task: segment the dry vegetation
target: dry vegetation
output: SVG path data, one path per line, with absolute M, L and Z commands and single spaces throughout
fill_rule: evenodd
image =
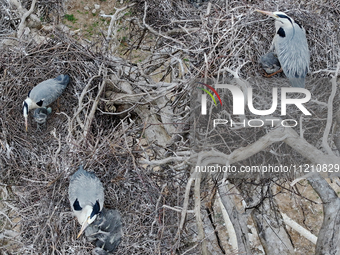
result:
M 34 27 L 20 38 L 15 37 L 22 14 L 6 0 L 0 3 L 0 144 L 0 244 L 3 254 L 89 254 L 93 247 L 84 237 L 77 240 L 78 223 L 72 216 L 67 195 L 69 178 L 82 163 L 85 169 L 94 171 L 105 187 L 105 206 L 119 210 L 122 216 L 124 236 L 117 254 L 199 254 L 208 249 L 211 254 L 234 254 L 225 228 L 221 210 L 215 195 L 224 176 L 201 176 L 201 182 L 193 180 L 192 167 L 208 159 L 191 151 L 194 142 L 196 151 L 205 151 L 208 157 L 212 147 L 226 155 L 255 143 L 262 137 L 268 136 L 268 145 L 252 156 L 253 151 L 243 158 L 236 153 L 233 157 L 219 157 L 236 165 L 303 164 L 312 162 L 308 155 L 292 149 L 294 142 L 299 143 L 299 135 L 286 142 L 287 136 L 276 135 L 277 140 L 270 140 L 270 134 L 276 129 L 269 127 L 250 129 L 218 129 L 209 133 L 190 132 L 190 97 L 196 89 L 195 79 L 207 79 L 233 84 L 247 83 L 251 85 L 257 98 L 256 108 L 268 109 L 271 104 L 271 89 L 272 85 L 289 86 L 284 74 L 268 79 L 261 78 L 258 60 L 269 49 L 274 30 L 273 21 L 253 12 L 256 9 L 284 11 L 306 27 L 311 56 L 311 73 L 305 86 L 312 93 L 312 100 L 305 105 L 313 116 L 302 118 L 295 131 L 317 150 L 338 159 L 338 124 L 336 117 L 327 118 L 331 103 L 335 117 L 339 109 L 339 93 L 335 90 L 335 99 L 328 104 L 332 89 L 331 79 L 340 60 L 339 29 L 340 3 L 332 1 L 271 1 L 210 1 L 211 5 L 205 2 L 198 7 L 186 1 L 132 1 L 121 6 L 132 5 L 113 23 L 114 27 L 124 28 L 124 40 L 109 39 L 105 29 L 90 40 L 88 33 L 72 35 L 62 26 L 58 26 L 62 20 L 65 4 L 62 0 L 50 1 L 39 0 L 34 11 L 44 23 Z M 321 207 L 313 202 L 319 199 L 306 182 L 293 188 L 288 185 L 296 177 L 291 174 L 264 180 L 246 181 L 230 178 L 230 185 L 219 195 L 232 197 L 240 210 L 246 214 L 261 207 L 263 200 L 274 201 L 276 197 L 281 209 L 292 217 L 297 217 L 298 223 L 317 235 L 322 222 Z M 29 90 L 38 83 L 59 74 L 70 74 L 71 81 L 63 95 L 52 105 L 53 111 L 44 130 L 36 130 L 32 117 L 26 134 L 21 108 Z M 312 254 L 316 247 L 290 229 L 297 254 Z M 264 254 L 256 237 L 251 243 L 252 254 Z M 288 118 L 300 119 L 300 112 L 290 108 Z M 231 107 L 232 103 L 229 94 L 223 94 L 223 102 Z M 331 125 L 330 134 L 326 136 L 327 147 L 324 141 L 327 120 Z M 28 10 L 33 1 L 22 1 L 22 7 Z M 243 199 L 252 210 L 245 210 L 239 206 Z M 255 196 L 246 193 L 253 190 L 259 201 L 254 201 Z M 248 111 L 245 118 L 255 118 Z M 249 216 L 245 221 L 254 226 Z M 242 79 L 233 79 L 236 72 Z M 241 189 L 252 186 L 246 191 Z

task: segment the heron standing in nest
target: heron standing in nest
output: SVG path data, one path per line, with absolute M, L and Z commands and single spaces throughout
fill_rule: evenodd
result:
M 305 88 L 305 78 L 309 70 L 310 59 L 310 55 L 307 42 L 305 29 L 299 24 L 286 14 L 282 12 L 272 12 L 257 10 L 256 11 L 264 14 L 274 18 L 275 20 L 275 25 L 276 33 L 273 39 L 272 45 L 269 51 L 274 51 L 277 57 L 282 69 L 284 73 L 288 78 L 290 82 L 293 87 L 298 87 Z

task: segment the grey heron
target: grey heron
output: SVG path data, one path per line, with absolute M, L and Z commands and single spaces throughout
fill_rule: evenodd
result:
M 70 79 L 68 75 L 60 75 L 53 79 L 49 79 L 42 82 L 37 85 L 28 93 L 28 97 L 24 100 L 23 105 L 23 113 L 25 120 L 26 132 L 28 125 L 28 114 L 29 110 L 41 107 L 45 107 L 49 105 L 57 99 L 64 91 L 68 84 Z
M 68 191 L 70 204 L 74 214 L 81 225 L 81 229 L 77 236 L 77 239 L 81 235 L 88 225 L 95 221 L 96 218 L 101 211 L 103 207 L 104 199 L 104 189 L 101 181 L 97 178 L 95 174 L 84 170 L 81 165 L 78 170 L 71 177 Z
M 310 56 L 307 42 L 305 29 L 299 24 L 286 14 L 282 12 L 271 12 L 259 10 L 254 10 L 267 15 L 275 19 L 275 25 L 276 33 L 273 39 L 272 45 L 270 50 L 275 52 L 281 65 L 282 69 L 284 73 L 288 78 L 290 82 L 293 87 L 305 87 L 305 77 L 309 70 Z

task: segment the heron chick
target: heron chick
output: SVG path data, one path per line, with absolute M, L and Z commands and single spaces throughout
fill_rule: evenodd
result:
M 269 75 L 272 74 L 279 72 L 279 71 L 281 67 L 277 57 L 274 53 L 275 52 L 268 52 L 268 53 L 260 57 L 260 63 L 265 72 Z
M 29 110 L 47 106 L 54 102 L 63 92 L 67 86 L 69 82 L 70 77 L 67 75 L 60 75 L 53 79 L 49 79 L 42 82 L 37 85 L 28 93 L 28 97 L 24 100 L 23 105 L 23 113 L 25 120 L 26 132 L 28 127 L 28 114 Z
M 94 222 L 85 229 L 85 234 L 89 241 L 93 242 L 96 246 L 95 250 L 93 250 L 92 254 L 107 254 L 116 251 L 121 241 L 123 233 L 122 230 L 122 220 L 120 214 L 117 210 L 103 208 L 102 212 L 98 216 Z
M 41 108 L 36 108 L 33 114 L 33 117 L 34 119 L 37 123 L 37 129 L 40 129 L 40 126 L 46 126 L 46 123 L 48 115 L 51 114 L 52 110 L 52 108 L 51 107 L 45 108 L 47 107 L 39 107 Z
M 81 225 L 81 229 L 77 236 L 77 239 L 81 235 L 88 225 L 95 221 L 96 217 L 101 211 L 103 207 L 104 199 L 104 189 L 101 181 L 97 178 L 95 174 L 85 171 L 81 165 L 76 173 L 73 174 L 70 180 L 69 189 L 68 191 L 70 204 L 74 214 Z
M 275 25 L 276 33 L 273 39 L 272 45 L 270 50 L 275 52 L 281 65 L 282 69 L 284 73 L 288 78 L 290 82 L 293 87 L 300 87 L 304 88 L 305 84 L 305 78 L 309 70 L 310 59 L 310 55 L 307 42 L 305 29 L 299 24 L 286 14 L 282 12 L 271 12 L 259 10 L 254 10 L 274 18 L 275 20 Z

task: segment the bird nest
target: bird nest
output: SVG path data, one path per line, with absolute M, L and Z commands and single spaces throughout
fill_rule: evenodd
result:
M 223 1 L 209 1 L 213 5 L 209 6 L 208 1 L 197 1 L 204 3 L 198 8 L 185 1 L 165 1 L 160 4 L 156 1 L 137 1 L 139 6 L 135 10 L 142 16 L 146 11 L 145 24 L 152 26 L 163 35 L 167 45 L 176 44 L 178 48 L 187 52 L 190 56 L 190 62 L 201 75 L 206 75 L 205 70 L 210 76 L 214 76 L 226 66 L 232 69 L 236 69 L 241 65 L 247 63 L 241 70 L 242 77 L 249 77 L 258 76 L 259 70 L 259 58 L 269 50 L 272 39 L 275 33 L 274 20 L 254 11 L 255 9 L 285 12 L 306 29 L 307 37 L 311 58 L 310 68 L 313 75 L 325 76 L 336 67 L 339 57 L 339 34 L 337 30 L 339 23 L 337 16 L 340 8 L 339 4 L 328 1 L 321 3 L 302 3 L 298 1 L 277 1 L 273 3 L 269 1 L 251 1 L 251 3 L 243 4 L 237 2 Z
M 4 224 L 13 226 L 20 224 L 20 238 L 15 238 L 14 242 L 7 242 L 3 244 L 9 252 L 14 244 L 21 253 L 30 252 L 52 253 L 56 251 L 66 253 L 80 252 L 87 253 L 92 249 L 90 243 L 85 244 L 82 240 L 75 240 L 79 225 L 71 213 L 67 194 L 69 176 L 74 173 L 80 164 L 84 164 L 84 168 L 95 173 L 101 180 L 105 188 L 105 207 L 120 211 L 124 220 L 124 232 L 125 236 L 120 249 L 121 254 L 131 251 L 131 243 L 138 244 L 132 249 L 149 253 L 152 245 L 151 241 L 159 230 L 153 226 L 158 218 L 158 212 L 154 209 L 161 195 L 161 188 L 167 175 L 160 170 L 156 172 L 151 168 L 136 163 L 141 151 L 140 146 L 151 156 L 153 148 L 141 136 L 145 127 L 138 119 L 128 103 L 123 115 L 118 113 L 113 104 L 107 102 L 105 95 L 113 91 L 119 92 L 118 83 L 124 81 L 130 82 L 128 77 L 118 76 L 122 66 L 132 68 L 123 59 L 106 57 L 102 54 L 92 52 L 89 48 L 84 47 L 66 35 L 54 34 L 53 39 L 41 45 L 21 43 L 16 51 L 1 50 L 1 115 L 1 180 L 2 195 L 6 211 L 13 219 L 4 220 Z M 30 90 L 41 81 L 55 77 L 60 74 L 69 74 L 71 81 L 59 100 L 52 104 L 53 113 L 48 116 L 46 128 L 37 129 L 31 111 L 29 117 L 29 129 L 26 133 L 22 113 L 22 103 Z M 167 224 L 175 226 L 175 215 L 167 214 Z M 170 231 L 165 231 L 164 238 L 171 240 Z M 167 189 L 170 194 L 173 188 L 171 184 Z M 174 197 L 169 196 L 169 205 Z M 142 246 L 140 242 L 150 243 Z
M 196 221 L 190 214 L 186 219 L 186 230 L 178 234 L 181 208 L 185 200 L 190 208 L 194 206 L 194 199 L 186 188 L 192 167 L 187 156 L 190 151 L 190 102 L 197 86 L 195 79 L 209 79 L 238 86 L 240 81 L 253 89 L 255 109 L 269 109 L 272 103 L 271 91 L 274 83 L 278 87 L 288 87 L 288 80 L 281 74 L 269 79 L 261 77 L 258 59 L 269 49 L 274 31 L 273 21 L 253 12 L 254 9 L 275 10 L 270 1 L 253 1 L 245 5 L 240 2 L 212 1 L 194 5 L 184 1 L 152 1 L 139 1 L 131 8 L 133 15 L 127 21 L 130 30 L 123 58 L 113 55 L 107 39 L 95 45 L 81 43 L 69 34 L 58 30 L 43 35 L 47 39 L 40 43 L 29 40 L 20 40 L 13 46 L 0 48 L 0 128 L 1 224 L 5 237 L 2 244 L 6 252 L 54 254 L 89 253 L 94 247 L 83 238 L 75 239 L 79 226 L 72 215 L 67 193 L 69 178 L 82 163 L 86 170 L 93 171 L 102 182 L 105 190 L 105 207 L 121 211 L 124 235 L 118 254 L 166 254 L 175 253 L 198 254 Z M 326 119 L 331 106 L 336 114 L 340 105 L 338 91 L 331 100 L 332 86 L 329 74 L 334 74 L 340 53 L 338 33 L 340 5 L 331 1 L 302 4 L 298 1 L 276 1 L 277 6 L 298 21 L 306 28 L 311 57 L 311 74 L 305 83 L 313 98 L 305 106 L 313 115 L 304 119 L 296 108 L 288 108 L 287 117 L 301 121 L 296 129 L 308 143 L 321 151 L 327 121 L 336 123 L 336 117 Z M 22 103 L 30 89 L 43 80 L 54 78 L 60 74 L 69 74 L 71 80 L 63 95 L 52 105 L 53 113 L 48 116 L 46 128 L 38 131 L 30 114 L 29 131 L 25 132 Z M 275 128 L 269 125 L 262 128 L 228 129 L 218 130 L 211 136 L 198 134 L 195 143 L 199 149 L 213 147 L 226 154 L 252 144 Z M 236 164 L 242 165 L 277 164 L 302 164 L 304 158 L 281 141 Z M 203 178 L 201 189 L 204 202 L 210 199 L 211 182 Z M 337 126 L 333 124 L 332 135 L 327 138 L 333 151 L 337 149 Z M 147 56 L 140 62 L 129 59 L 133 51 L 142 51 Z M 16 24 L 3 22 L 0 28 L 10 34 Z M 232 110 L 232 101 L 229 94 L 223 94 L 223 102 Z M 295 176 L 283 176 L 291 181 Z M 247 110 L 246 119 L 253 115 Z M 7 15 L 2 8 L 2 18 Z M 238 74 L 241 79 L 233 80 Z M 221 137 L 228 138 L 221 143 Z M 273 117 L 281 118 L 279 113 Z

